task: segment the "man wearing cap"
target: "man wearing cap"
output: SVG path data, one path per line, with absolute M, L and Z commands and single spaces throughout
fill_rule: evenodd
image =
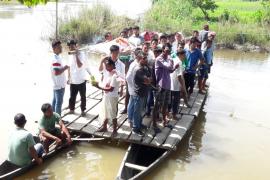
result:
M 49 144 L 53 141 L 55 141 L 57 145 L 61 145 L 63 140 L 66 140 L 68 144 L 71 144 L 72 141 L 69 132 L 58 114 L 52 111 L 52 106 L 48 103 L 46 103 L 42 105 L 41 110 L 43 113 L 43 115 L 39 122 L 40 138 L 43 142 L 44 148 L 46 153 L 48 152 L 49 148 Z M 59 124 L 60 128 L 56 128 L 55 124 Z
M 70 51 L 69 54 L 69 61 L 70 67 L 68 73 L 68 82 L 70 85 L 70 94 L 69 105 L 70 113 L 74 113 L 75 106 L 77 94 L 79 92 L 81 99 L 81 106 L 80 104 L 81 111 L 81 115 L 84 116 L 85 115 L 86 103 L 86 79 L 89 79 L 85 76 L 87 71 L 91 77 L 91 73 L 88 67 L 88 64 L 85 56 L 83 52 L 82 51 L 78 51 L 77 46 L 77 42 L 74 40 L 70 40 L 67 45 L 68 45 Z
M 31 133 L 28 132 L 24 127 L 26 123 L 26 119 L 24 115 L 20 113 L 18 113 L 14 118 L 14 122 L 16 126 L 15 130 L 11 135 L 9 139 L 8 154 L 8 161 L 17 166 L 25 166 L 29 165 L 32 161 L 33 158 L 38 164 L 42 164 L 42 159 L 40 158 L 42 155 L 44 151 L 43 147 L 40 143 L 36 144 Z
M 51 68 L 51 74 L 53 82 L 53 96 L 52 107 L 53 111 L 61 115 L 61 111 L 62 107 L 64 94 L 65 90 L 66 83 L 65 70 L 66 70 L 70 67 L 68 66 L 63 64 L 62 59 L 60 56 L 61 52 L 62 54 L 62 48 L 61 43 L 59 40 L 55 40 L 52 42 L 52 46 L 54 54 L 53 56 Z

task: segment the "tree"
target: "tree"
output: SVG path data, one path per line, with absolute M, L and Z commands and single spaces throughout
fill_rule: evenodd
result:
M 153 5 L 159 1 L 160 0 L 152 0 L 152 5 Z
M 22 4 L 23 4 L 29 7 L 35 6 L 39 4 L 45 4 L 50 0 L 16 0 L 19 2 Z M 3 1 L 12 1 L 10 0 L 0 0 Z
M 204 14 L 204 18 L 208 21 L 210 20 L 209 16 L 208 11 L 212 11 L 213 12 L 218 6 L 216 5 L 214 0 L 191 0 L 193 6 L 197 8 L 201 8 L 200 9 L 203 13 Z

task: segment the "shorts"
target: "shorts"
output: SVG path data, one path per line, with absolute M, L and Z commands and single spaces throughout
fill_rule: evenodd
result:
M 189 94 L 193 93 L 193 89 L 195 84 L 195 74 L 191 73 L 185 73 L 184 76 L 186 88 L 186 90 Z
M 171 91 L 169 90 L 163 89 L 163 87 L 160 91 L 156 92 L 156 97 L 155 97 L 156 99 L 155 100 L 158 105 L 159 103 L 159 107 L 167 108 L 168 106 L 168 104 L 170 104 L 171 95 Z
M 201 65 L 198 72 L 198 78 L 201 79 L 208 79 L 208 73 L 209 69 L 208 65 Z
M 58 128 L 53 129 L 55 130 L 49 131 L 47 132 L 50 133 L 50 134 L 59 138 L 62 139 L 63 136 L 61 130 Z M 39 136 L 41 141 L 42 142 L 43 142 L 47 139 L 45 137 L 40 134 Z

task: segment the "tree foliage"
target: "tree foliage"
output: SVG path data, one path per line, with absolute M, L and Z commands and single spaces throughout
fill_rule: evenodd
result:
M 201 8 L 200 9 L 203 13 L 206 20 L 210 20 L 209 16 L 208 11 L 212 11 L 213 12 L 218 6 L 216 4 L 214 0 L 191 0 L 193 6 L 197 8 Z
M 50 0 L 16 0 L 19 2 L 22 4 L 23 4 L 29 7 L 35 6 L 39 4 L 45 4 Z M 0 0 L 3 1 L 12 1 L 10 0 Z

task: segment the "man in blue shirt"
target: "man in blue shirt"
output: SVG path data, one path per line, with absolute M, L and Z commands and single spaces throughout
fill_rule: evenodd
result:
M 204 59 L 201 52 L 197 47 L 198 40 L 195 38 L 191 38 L 189 46 L 189 49 L 186 50 L 186 57 L 188 61 L 187 67 L 186 68 L 186 72 L 184 75 L 186 87 L 186 89 L 189 94 L 189 95 L 193 93 L 193 89 L 195 84 L 195 77 L 196 71 L 200 65 L 204 63 Z M 199 89 L 199 93 L 203 94 L 204 93 L 202 89 L 202 84 L 201 80 L 198 80 Z

